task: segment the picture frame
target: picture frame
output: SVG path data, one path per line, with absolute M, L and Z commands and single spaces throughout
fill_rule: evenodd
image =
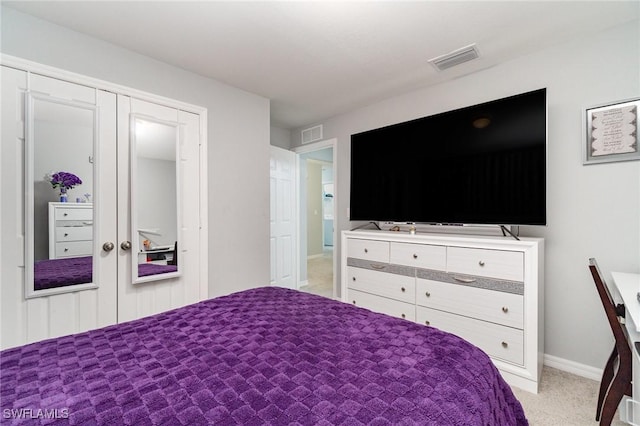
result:
M 640 136 L 638 118 L 640 111 L 640 98 L 631 99 L 602 104 L 591 107 L 585 108 L 583 116 L 583 165 L 612 162 L 640 160 Z

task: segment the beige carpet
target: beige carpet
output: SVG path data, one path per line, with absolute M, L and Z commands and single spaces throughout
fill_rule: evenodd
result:
M 595 415 L 599 386 L 599 382 L 581 377 L 559 370 L 545 366 L 543 370 L 541 384 L 537 395 L 526 392 L 514 387 L 513 392 L 520 401 L 531 426 L 573 426 L 596 425 Z M 625 425 L 617 413 L 611 425 Z
M 538 395 L 529 393 L 514 387 L 513 391 L 522 404 L 531 426 L 573 426 L 596 425 L 595 414 L 599 382 L 582 377 L 549 367 L 544 367 Z M 308 260 L 308 284 L 299 290 L 331 298 L 333 293 L 332 288 L 333 283 L 332 250 L 325 250 L 322 257 L 313 258 Z M 617 414 L 612 424 L 616 426 L 624 425 Z
M 306 292 L 311 293 L 330 298 L 333 297 L 333 250 L 330 248 L 325 248 L 322 256 L 308 259 L 307 264 L 307 285 L 300 287 L 300 290 Z

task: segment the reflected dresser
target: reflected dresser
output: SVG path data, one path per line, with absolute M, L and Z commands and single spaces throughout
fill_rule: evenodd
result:
M 93 235 L 93 207 L 92 203 L 72 203 L 50 202 L 48 212 L 49 234 L 49 259 L 88 256 L 92 255 Z

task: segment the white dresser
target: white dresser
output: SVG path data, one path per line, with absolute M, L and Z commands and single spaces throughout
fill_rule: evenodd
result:
M 48 211 L 49 233 L 49 258 L 53 259 L 69 257 L 75 257 L 88 256 L 92 255 L 93 239 L 93 207 L 92 203 L 70 203 L 50 202 Z
M 342 289 L 343 301 L 368 309 L 441 329 L 459 335 L 485 351 L 510 384 L 537 394 L 544 352 L 543 272 L 544 244 L 542 239 L 522 238 L 519 242 L 511 237 L 466 236 L 443 234 L 409 234 L 405 232 L 375 231 L 343 231 L 342 236 Z

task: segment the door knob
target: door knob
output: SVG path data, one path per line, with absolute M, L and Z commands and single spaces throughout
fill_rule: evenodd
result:
M 105 252 L 109 252 L 113 250 L 115 246 L 114 247 L 114 243 L 110 242 L 105 242 L 102 247 Z
M 123 241 L 120 246 L 123 250 L 127 250 L 131 249 L 131 242 L 129 241 Z

